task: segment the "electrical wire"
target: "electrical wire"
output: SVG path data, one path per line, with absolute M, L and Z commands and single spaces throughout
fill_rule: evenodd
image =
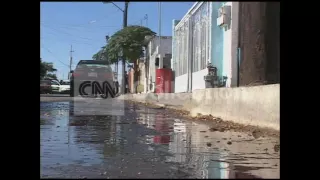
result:
M 95 48 L 96 46 L 92 44 L 87 44 L 82 42 L 72 41 L 60 41 L 62 40 L 57 41 L 57 39 L 54 39 L 53 41 L 64 44 L 66 44 L 71 45 L 69 44 L 77 45 L 86 46 L 91 48 Z M 43 38 L 43 39 L 52 40 L 52 39 Z
M 128 24 L 135 25 L 139 25 L 143 26 L 143 22 L 147 20 L 147 16 L 145 14 L 144 17 L 139 19 L 139 20 L 132 22 L 134 23 L 130 23 Z M 142 25 L 141 23 L 142 21 Z
M 58 28 L 67 30 L 72 31 L 82 32 L 89 33 L 96 33 L 97 31 L 97 30 L 86 28 L 71 27 L 65 26 L 55 26 L 56 28 L 59 27 Z M 98 30 L 105 29 L 117 28 L 121 27 L 120 25 L 118 26 L 97 26 L 95 27 L 100 29 Z M 50 25 L 42 24 L 48 26 Z
M 117 12 L 121 11 L 118 9 L 116 9 L 116 10 L 112 12 L 106 16 L 100 18 L 95 20 L 97 22 L 101 20 L 106 20 L 106 19 L 111 17 L 117 14 Z M 64 25 L 70 27 L 85 27 L 89 25 L 92 25 L 92 23 L 88 22 L 86 23 L 73 25 L 69 24 L 61 24 L 59 25 Z M 40 21 L 41 23 L 45 23 L 44 21 Z M 58 23 L 53 23 L 56 24 Z
M 61 61 L 57 58 L 56 57 L 54 54 L 55 53 L 53 53 L 47 48 L 43 46 L 40 48 L 43 48 L 52 55 L 55 59 L 56 60 L 62 64 L 68 67 L 70 66 Z
M 71 36 L 76 36 L 74 34 L 66 32 L 62 30 L 60 30 L 56 28 L 51 27 L 44 25 L 42 26 L 46 27 L 48 27 L 46 28 L 52 29 L 58 32 Z M 94 40 L 89 38 L 78 36 L 78 38 L 91 41 L 96 41 Z
M 60 39 L 60 41 L 67 42 L 65 43 L 71 44 L 69 43 L 75 44 L 91 46 L 93 47 L 94 45 L 90 43 L 84 42 L 73 40 Z M 48 32 L 45 33 L 53 35 L 55 38 L 54 40 L 58 40 L 56 39 L 59 38 L 59 36 L 51 32 L 46 31 Z M 43 36 L 43 37 L 40 38 L 44 39 L 48 39 L 46 38 Z

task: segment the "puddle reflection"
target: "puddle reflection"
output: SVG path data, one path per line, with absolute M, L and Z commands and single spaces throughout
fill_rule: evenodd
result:
M 223 151 L 219 148 L 207 147 L 203 135 L 192 122 L 181 119 L 167 117 L 165 113 L 158 109 L 138 108 L 129 104 L 126 108 L 126 116 L 74 116 L 73 112 L 68 110 L 73 104 L 65 103 L 54 103 L 40 103 L 41 111 L 40 116 L 45 122 L 41 127 L 41 156 L 41 174 L 54 174 L 51 167 L 60 165 L 77 164 L 90 166 L 97 165 L 107 171 L 108 168 L 115 172 L 114 168 L 118 168 L 122 163 L 121 167 L 127 167 L 132 163 L 132 169 L 137 168 L 143 170 L 137 166 L 143 163 L 156 163 L 152 166 L 146 165 L 145 170 L 151 167 L 153 174 L 155 169 L 160 172 L 161 168 L 155 168 L 156 165 L 171 169 L 178 168 L 191 178 L 213 178 L 217 179 L 234 178 L 239 177 L 239 173 L 236 167 L 228 163 L 226 157 L 230 156 L 227 151 Z M 244 175 L 240 177 L 252 178 L 257 177 Z M 161 177 L 168 172 L 164 172 Z
M 211 179 L 224 179 L 235 178 L 237 174 L 242 174 L 242 177 L 249 178 L 256 178 L 255 176 L 251 176 L 234 170 L 234 167 L 228 163 L 224 157 L 228 156 L 228 152 L 220 152 L 219 150 L 213 151 L 211 150 L 212 153 L 204 153 L 205 151 L 210 152 L 206 147 L 203 147 L 204 142 L 201 136 L 201 132 L 193 127 L 195 127 L 192 122 L 188 122 L 180 119 L 171 119 L 167 117 L 161 112 L 149 114 L 147 108 L 145 113 L 142 114 L 139 119 L 139 123 L 143 124 L 147 124 L 147 127 L 155 129 L 158 132 L 162 133 L 162 135 L 150 136 L 147 137 L 147 142 L 151 143 L 152 136 L 153 138 L 153 144 L 160 144 L 164 146 L 168 146 L 168 151 L 172 154 L 166 157 L 167 162 L 177 163 L 187 168 L 187 170 L 193 174 L 198 178 Z

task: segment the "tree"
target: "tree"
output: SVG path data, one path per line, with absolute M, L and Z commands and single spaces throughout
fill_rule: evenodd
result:
M 156 34 L 156 33 L 149 29 L 149 28 L 141 26 L 128 26 L 118 31 L 110 37 L 110 38 L 106 47 L 106 50 L 103 56 L 106 56 L 108 60 L 112 63 L 118 62 L 120 58 L 124 58 L 128 60 L 130 62 L 128 63 L 133 63 L 134 69 L 134 82 L 138 81 L 137 80 L 137 71 L 138 65 L 137 60 L 142 56 L 143 52 L 143 47 L 145 47 L 146 46 L 145 41 L 145 37 L 148 36 L 152 36 Z
M 95 54 L 93 55 L 92 59 L 95 60 L 101 60 L 108 61 L 108 58 L 106 50 L 106 46 L 103 46 L 101 50 L 100 50 Z
M 46 75 L 46 71 L 45 66 L 42 61 L 40 57 L 40 79 L 41 79 Z
M 50 73 L 55 72 L 58 70 L 53 67 L 53 63 L 43 62 L 47 73 L 50 72 Z
M 46 77 L 54 79 L 58 79 L 57 78 L 56 74 L 48 73 L 50 74 L 46 74 Z
M 41 79 L 46 76 L 51 77 L 55 77 L 56 79 L 56 75 L 54 73 L 53 75 L 52 73 L 57 71 L 58 70 L 54 68 L 52 63 L 45 62 L 44 63 L 40 57 L 40 79 Z M 50 72 L 51 74 L 49 74 Z

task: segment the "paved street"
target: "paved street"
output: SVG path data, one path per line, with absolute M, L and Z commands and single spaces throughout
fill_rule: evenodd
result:
M 138 104 L 126 103 L 118 99 L 105 104 L 100 100 L 92 99 L 85 101 L 75 100 L 65 95 L 41 95 L 40 99 L 41 167 L 41 177 L 52 178 L 183 178 L 279 178 L 280 166 L 280 152 L 274 148 L 279 141 L 278 137 L 263 137 L 255 138 L 250 133 L 230 131 L 210 131 L 210 124 L 197 121 L 186 120 L 166 109 L 150 108 Z M 92 107 L 95 102 L 94 111 L 89 111 L 88 104 Z

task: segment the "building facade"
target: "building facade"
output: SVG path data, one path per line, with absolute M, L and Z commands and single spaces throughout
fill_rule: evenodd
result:
M 158 68 L 172 68 L 171 62 L 172 54 L 172 37 L 170 36 L 161 36 L 161 44 L 159 49 L 159 36 L 154 36 L 148 43 L 146 51 L 146 59 L 145 61 L 147 74 L 146 72 L 145 75 L 144 92 L 147 93 L 151 92 L 155 92 L 156 70 Z
M 128 73 L 129 79 L 128 77 L 129 81 L 128 87 L 130 91 L 130 93 L 142 93 L 144 92 L 145 80 L 145 75 L 146 77 L 145 70 L 145 61 L 141 58 L 140 60 L 136 60 L 138 61 L 138 65 L 137 70 L 139 72 L 135 72 L 133 67 L 130 68 Z M 135 73 L 138 73 L 136 84 L 134 81 L 134 75 Z
M 173 69 L 175 73 L 175 92 L 191 92 L 197 89 L 204 89 L 205 85 L 204 76 L 208 74 L 207 67 L 208 63 L 210 63 L 217 68 L 217 75 L 222 79 L 226 76 L 226 87 L 232 87 L 237 86 L 238 76 L 238 38 L 238 16 L 239 2 L 196 2 L 187 13 L 180 21 L 173 20 L 173 26 L 172 59 Z M 221 17 L 221 7 L 224 7 L 227 19 L 226 24 L 223 26 L 219 25 L 219 17 Z

